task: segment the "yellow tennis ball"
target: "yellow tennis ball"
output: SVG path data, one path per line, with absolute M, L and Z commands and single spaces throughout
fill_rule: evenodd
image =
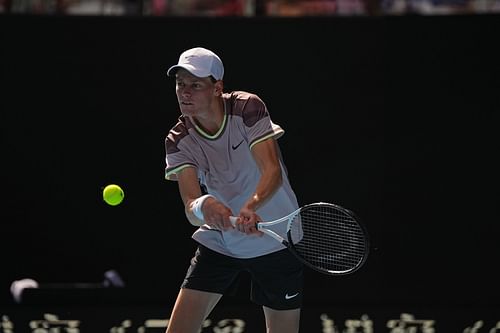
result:
M 115 184 L 110 184 L 105 187 L 103 191 L 103 200 L 108 204 L 112 206 L 115 206 L 119 204 L 123 201 L 124 197 L 124 192 L 120 186 Z

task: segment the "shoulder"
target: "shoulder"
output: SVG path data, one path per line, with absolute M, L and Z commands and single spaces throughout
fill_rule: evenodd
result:
M 241 117 L 246 126 L 252 126 L 260 120 L 269 116 L 267 108 L 263 100 L 257 95 L 253 93 L 242 91 L 233 91 L 233 92 L 224 94 L 223 97 L 228 105 L 229 109 L 228 113 L 232 115 L 232 116 Z
M 166 137 L 165 142 L 167 153 L 174 153 L 179 151 L 178 144 L 185 138 L 189 136 L 189 130 L 191 124 L 187 118 L 180 116 L 177 123 L 171 128 Z
M 264 105 L 263 101 L 257 94 L 249 92 L 243 91 L 231 91 L 233 92 L 225 93 L 223 94 L 223 98 L 227 101 L 234 105 L 246 106 L 249 105 L 249 106 Z

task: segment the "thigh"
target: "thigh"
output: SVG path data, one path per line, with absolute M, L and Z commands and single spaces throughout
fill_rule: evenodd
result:
M 301 308 L 302 302 L 303 280 L 303 264 L 286 249 L 267 255 L 252 259 L 249 269 L 252 280 L 252 301 L 260 305 L 277 310 L 289 310 Z
M 267 332 L 270 333 L 281 333 L 279 332 L 295 333 L 299 332 L 300 324 L 300 309 L 284 310 L 276 310 L 263 306 L 266 322 Z
M 166 333 L 198 333 L 202 326 L 203 322 L 213 309 L 222 296 L 223 295 L 219 294 L 184 288 L 179 291 L 179 293 L 170 317 Z
M 185 288 L 221 294 L 225 294 L 229 290 L 239 274 L 242 268 L 239 260 L 216 252 L 200 245 L 197 250 L 195 255 L 192 260 L 181 288 Z

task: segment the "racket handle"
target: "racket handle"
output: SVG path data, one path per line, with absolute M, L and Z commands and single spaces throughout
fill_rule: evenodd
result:
M 229 217 L 230 221 L 235 228 L 236 224 L 238 217 L 232 216 Z
M 230 221 L 234 227 L 236 227 L 236 223 L 238 219 L 238 217 L 232 216 L 229 217 Z M 259 223 L 257 223 L 256 222 L 255 226 L 258 230 L 259 226 Z

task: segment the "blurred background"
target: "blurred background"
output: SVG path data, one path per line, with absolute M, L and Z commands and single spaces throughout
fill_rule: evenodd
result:
M 500 330 L 498 272 L 500 250 L 498 153 L 500 149 L 500 52 L 496 44 L 500 27 L 500 0 L 293 1 L 53 0 L 0 0 L 0 194 L 0 333 L 33 332 L 38 324 L 46 330 L 60 318 L 79 320 L 82 332 L 146 332 L 146 318 L 167 318 L 195 246 L 190 237 L 194 229 L 186 222 L 176 183 L 164 180 L 164 138 L 179 116 L 174 83 L 165 73 L 183 50 L 196 46 L 208 47 L 220 55 L 226 67 L 225 89 L 254 91 L 264 99 L 274 121 L 286 130 L 280 142 L 291 180 L 301 204 L 319 201 L 333 201 L 356 212 L 366 223 L 373 245 L 366 265 L 354 275 L 333 278 L 307 270 L 304 318 L 304 332 L 365 332 L 414 332 L 417 326 L 424 332 L 493 332 Z M 262 320 L 260 311 L 248 305 L 248 277 L 243 276 L 239 291 L 226 299 L 213 315 L 220 318 L 246 318 L 247 331 Z M 102 189 L 113 182 L 125 190 L 125 200 L 118 206 L 111 207 L 102 201 Z M 11 289 L 14 282 L 33 279 L 40 287 L 27 290 L 20 301 L 15 299 Z M 162 332 L 163 321 L 152 324 L 147 332 Z M 317 133 L 312 143 L 304 140 L 312 127 Z M 205 331 L 218 332 L 213 321 Z
M 240 16 L 248 17 L 261 16 L 281 16 L 294 17 L 305 16 L 384 15 L 403 15 L 408 14 L 441 15 L 473 13 L 475 14 L 496 13 L 500 11 L 500 0 L 495 0 L 0 0 L 0 11 L 7 13 L 19 13 L 83 15 L 112 15 L 145 16 Z

